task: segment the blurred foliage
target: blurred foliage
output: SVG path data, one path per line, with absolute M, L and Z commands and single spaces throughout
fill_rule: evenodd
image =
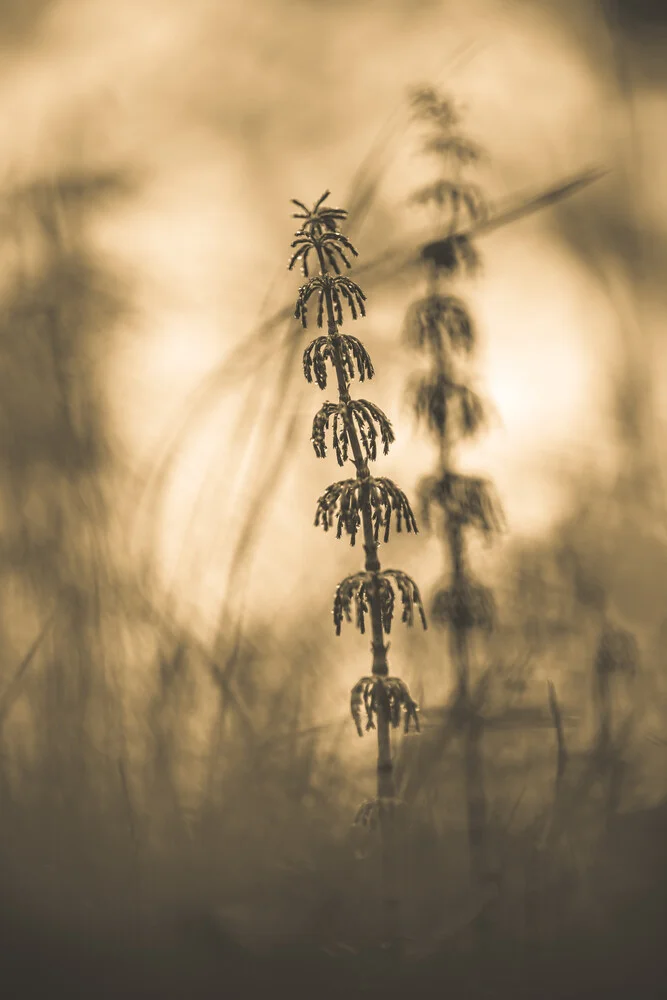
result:
M 226 629 L 211 647 L 155 609 L 119 569 L 113 550 L 114 452 L 105 409 L 104 360 L 114 325 L 128 307 L 128 290 L 94 253 L 86 234 L 91 214 L 132 189 L 124 176 L 69 175 L 4 194 L 3 215 L 8 258 L 0 319 L 0 424 L 3 660 L 0 669 L 0 882 L 4 912 L 24 913 L 26 943 L 2 928 L 7 970 L 25 946 L 25 972 L 39 963 L 55 926 L 69 928 L 88 946 L 99 929 L 110 950 L 104 969 L 108 981 L 128 963 L 126 994 L 138 983 L 142 961 L 162 974 L 164 997 L 186 969 L 182 995 L 197 995 L 200 974 L 230 984 L 226 963 L 242 969 L 247 992 L 259 954 L 305 942 L 319 956 L 321 981 L 328 986 L 345 966 L 345 992 L 374 975 L 372 886 L 378 851 L 373 838 L 359 851 L 347 821 L 368 779 L 346 744 L 347 720 L 315 726 L 311 706 L 324 686 L 326 662 L 321 632 L 308 620 L 280 646 L 273 621 L 253 624 L 252 638 Z M 585 950 L 607 970 L 610 982 L 622 982 L 621 953 L 637 974 L 651 953 L 651 897 L 664 882 L 664 806 L 629 817 L 616 814 L 644 790 L 645 774 L 616 729 L 605 756 L 590 750 L 584 716 L 590 708 L 596 651 L 609 662 L 600 616 L 607 612 L 626 653 L 642 643 L 613 616 L 626 588 L 642 606 L 662 594 L 664 547 L 653 537 L 630 461 L 627 477 L 609 493 L 587 480 L 574 483 L 572 513 L 551 538 L 522 545 L 513 539 L 503 554 L 496 627 L 485 648 L 489 667 L 472 691 L 487 731 L 483 754 L 490 803 L 487 827 L 499 885 L 479 899 L 468 887 L 460 751 L 451 740 L 450 706 L 430 703 L 421 714 L 425 747 L 438 734 L 432 770 L 422 779 L 409 832 L 412 944 L 423 962 L 411 969 L 411 989 L 435 970 L 443 987 L 470 993 L 469 926 L 483 908 L 490 907 L 498 952 L 509 957 L 502 973 L 511 982 L 512 962 L 530 975 L 530 955 L 561 947 L 571 994 Z M 554 791 L 557 749 L 545 678 L 556 666 L 569 759 L 558 797 Z M 470 240 L 459 236 L 425 246 L 421 254 L 445 275 L 473 257 Z M 627 386 L 619 392 L 619 413 L 631 444 L 641 436 L 635 408 L 642 389 Z M 655 559 L 642 591 L 623 575 L 640 541 Z M 562 984 L 534 958 L 535 995 L 564 995 Z M 422 672 L 444 653 L 437 644 L 400 652 Z M 370 361 L 353 338 L 347 338 L 350 374 L 371 376 Z M 651 662 L 664 673 L 664 624 L 653 616 Z M 421 605 L 407 578 L 398 590 L 408 614 Z M 244 347 L 238 367 L 254 368 L 259 353 Z M 312 373 L 319 386 L 325 358 L 313 349 Z M 478 482 L 477 519 L 492 518 Z M 73 971 L 86 982 L 80 943 L 72 961 Z M 434 152 L 452 152 L 455 140 L 431 139 Z M 463 347 L 472 338 L 459 314 L 456 333 Z M 459 142 L 459 160 L 475 159 L 475 147 Z M 270 323 L 258 338 L 260 354 L 275 331 Z M 410 738 L 400 745 L 409 776 Z M 267 463 L 264 482 L 273 483 L 277 465 Z M 659 736 L 665 716 L 653 697 Z M 293 968 L 303 979 L 304 959 L 298 952 Z M 275 986 L 286 966 L 271 966 Z M 490 962 L 489 989 L 500 975 Z M 239 559 L 247 558 L 248 538 L 243 536 Z M 458 211 L 477 211 L 462 198 Z M 140 688 L 128 693 L 128 675 Z M 608 241 L 618 246 L 622 227 Z

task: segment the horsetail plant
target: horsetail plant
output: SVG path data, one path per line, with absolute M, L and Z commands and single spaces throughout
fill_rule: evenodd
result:
M 494 619 L 494 595 L 475 580 L 467 564 L 464 530 L 472 527 L 488 538 L 503 527 L 503 515 L 490 480 L 457 472 L 454 466 L 454 449 L 457 443 L 478 433 L 485 420 L 485 407 L 479 396 L 457 376 L 457 359 L 473 353 L 476 343 L 475 324 L 464 302 L 441 287 L 461 266 L 476 267 L 479 260 L 476 250 L 467 241 L 465 246 L 430 254 L 424 258 L 428 269 L 427 295 L 410 306 L 404 329 L 409 346 L 428 355 L 432 369 L 411 385 L 414 411 L 418 422 L 424 422 L 438 445 L 438 461 L 435 473 L 424 478 L 419 487 L 423 522 L 430 528 L 432 507 L 441 510 L 443 535 L 451 570 L 451 581 L 435 593 L 431 612 L 434 621 L 450 630 L 458 698 L 463 702 L 470 698 L 469 633 L 473 628 L 490 630 Z M 430 89 L 417 92 L 414 101 L 418 116 L 436 126 L 426 143 L 426 149 L 467 164 L 480 157 L 477 147 L 453 131 L 460 119 L 449 103 Z M 478 188 L 458 180 L 439 180 L 419 190 L 413 199 L 420 203 L 434 202 L 440 211 L 450 207 L 450 231 L 455 234 L 463 207 L 474 221 L 486 211 Z
M 478 188 L 460 179 L 460 167 L 478 160 L 481 152 L 458 133 L 459 117 L 449 102 L 429 88 L 416 93 L 414 103 L 417 118 L 428 123 L 431 129 L 424 148 L 455 163 L 454 178 L 439 179 L 418 191 L 413 199 L 420 204 L 434 204 L 441 217 L 447 215 L 449 236 L 425 248 L 422 256 L 427 269 L 427 294 L 410 307 L 406 320 L 406 336 L 410 346 L 428 356 L 431 370 L 412 384 L 412 401 L 417 422 L 425 423 L 438 447 L 437 470 L 422 480 L 419 489 L 423 522 L 430 528 L 434 509 L 438 511 L 448 573 L 434 594 L 431 610 L 433 623 L 449 631 L 450 657 L 456 678 L 452 717 L 463 733 L 470 858 L 473 879 L 481 886 L 489 879 L 486 852 L 486 804 L 480 746 L 482 731 L 480 708 L 485 689 L 485 675 L 471 692 L 471 635 L 474 630 L 490 631 L 495 617 L 493 593 L 474 578 L 467 560 L 465 532 L 473 528 L 488 538 L 502 527 L 504 517 L 490 480 L 456 471 L 454 453 L 456 444 L 478 433 L 485 420 L 485 404 L 460 376 L 460 359 L 472 354 L 476 345 L 476 327 L 465 303 L 442 286 L 460 270 L 473 270 L 480 260 L 469 238 L 456 234 L 463 221 L 468 228 L 485 215 L 484 200 Z
M 343 622 L 354 623 L 363 635 L 370 624 L 372 661 L 371 673 L 361 678 L 352 688 L 350 708 L 359 737 L 366 731 L 377 730 L 377 795 L 360 807 L 355 822 L 379 830 L 384 943 L 396 947 L 399 939 L 399 862 L 396 815 L 399 804 L 395 784 L 390 731 L 403 723 L 405 732 L 419 731 L 419 709 L 403 679 L 389 674 L 387 637 L 400 599 L 402 622 L 412 627 L 416 612 L 426 629 L 426 620 L 418 585 L 402 570 L 381 568 L 378 546 L 388 541 L 392 526 L 398 532 L 417 533 L 417 524 L 407 497 L 392 480 L 370 474 L 369 463 L 376 459 L 379 445 L 386 456 L 395 436 L 390 422 L 381 409 L 369 400 L 351 398 L 350 385 L 354 377 L 363 383 L 375 375 L 369 353 L 358 338 L 340 332 L 346 306 L 353 320 L 364 316 L 366 298 L 362 289 L 341 270 L 351 268 L 351 259 L 359 254 L 337 225 L 346 219 L 347 211 L 326 206 L 327 190 L 310 209 L 294 199 L 301 227 L 294 236 L 289 270 L 299 263 L 306 281 L 299 290 L 295 315 L 306 329 L 311 301 L 316 303 L 316 325 L 327 333 L 317 336 L 303 352 L 303 369 L 306 380 L 326 390 L 330 365 L 336 380 L 338 401 L 324 403 L 314 418 L 311 438 L 316 457 L 326 458 L 328 433 L 339 466 L 353 463 L 356 475 L 330 485 L 318 500 L 314 524 L 328 531 L 335 528 L 337 538 L 347 535 L 353 547 L 359 534 L 364 548 L 364 570 L 347 576 L 336 589 L 332 610 L 336 635 L 340 635 Z M 319 273 L 309 274 L 309 264 L 316 259 Z

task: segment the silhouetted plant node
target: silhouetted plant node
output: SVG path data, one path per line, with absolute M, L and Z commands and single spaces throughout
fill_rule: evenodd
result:
M 417 421 L 425 420 L 427 427 L 439 437 L 444 435 L 448 426 L 448 419 L 452 400 L 457 405 L 459 416 L 459 428 L 466 437 L 474 435 L 483 424 L 485 415 L 483 403 L 479 395 L 467 386 L 453 381 L 445 374 L 441 372 L 424 376 L 416 380 L 411 388 L 414 399 L 413 406 Z
M 353 618 L 352 612 L 354 607 L 354 623 L 363 635 L 366 629 L 366 617 L 370 612 L 369 596 L 373 591 L 377 594 L 383 633 L 390 634 L 395 609 L 396 591 L 400 594 L 402 609 L 401 622 L 412 628 L 414 624 L 414 613 L 417 608 L 423 628 L 428 628 L 418 585 L 406 574 L 401 571 L 391 569 L 373 573 L 363 572 L 348 576 L 338 585 L 334 600 L 333 615 L 336 634 L 340 636 L 343 619 L 352 624 Z
M 453 277 L 460 269 L 464 269 L 468 274 L 473 274 L 479 270 L 481 262 L 480 258 L 469 237 L 463 234 L 454 234 L 447 237 L 430 242 L 422 247 L 420 254 L 423 261 L 432 265 L 437 274 L 447 277 Z
M 423 147 L 424 151 L 430 153 L 455 160 L 463 166 L 467 166 L 480 161 L 484 158 L 484 153 L 480 146 L 461 134 L 452 133 L 450 134 L 436 135 L 426 140 Z
M 467 578 L 450 587 L 437 590 L 432 600 L 431 618 L 439 624 L 467 630 L 475 628 L 491 632 L 495 619 L 495 603 L 492 592 L 487 588 L 473 582 Z
M 292 203 L 302 210 L 293 214 L 293 218 L 302 220 L 301 231 L 311 234 L 316 237 L 321 236 L 324 231 L 336 232 L 338 221 L 344 221 L 348 215 L 346 210 L 323 205 L 331 193 L 327 190 L 318 200 L 312 209 L 308 209 L 306 205 L 296 199 L 292 199 Z
M 384 529 L 383 541 L 388 542 L 392 519 L 395 523 L 395 530 L 400 533 L 405 525 L 405 531 L 417 533 L 416 521 L 407 497 L 392 481 L 386 478 L 369 477 L 364 481 L 358 478 L 341 481 L 330 485 L 318 501 L 314 525 L 321 525 L 326 532 L 333 526 L 335 519 L 337 527 L 336 538 L 342 538 L 343 529 L 350 537 L 351 546 L 355 544 L 355 540 L 362 523 L 362 511 L 367 504 L 370 508 L 375 543 L 379 538 L 380 530 Z
M 439 356 L 447 347 L 470 353 L 476 342 L 476 333 L 474 324 L 464 303 L 457 297 L 450 295 L 432 294 L 412 304 L 408 311 L 404 328 L 404 336 L 409 345 L 417 349 L 426 349 Z
M 329 264 L 337 274 L 341 274 L 340 266 L 341 262 L 349 269 L 352 265 L 344 251 L 349 251 L 354 257 L 358 257 L 358 252 L 348 238 L 338 231 L 325 231 L 318 234 L 300 229 L 291 244 L 294 252 L 288 264 L 288 270 L 292 270 L 296 263 L 300 261 L 303 275 L 309 278 L 308 261 L 311 253 L 315 252 L 323 275 L 325 271 L 325 265 Z
M 365 304 L 366 296 L 358 285 L 345 275 L 320 274 L 313 277 L 300 288 L 295 311 L 295 318 L 300 319 L 304 328 L 307 326 L 307 304 L 312 295 L 316 293 L 318 298 L 317 326 L 322 328 L 324 319 L 324 314 L 327 301 L 331 304 L 336 324 L 341 325 L 343 321 L 343 299 L 347 303 L 353 320 L 365 315 Z
M 353 336 L 339 334 L 334 338 L 325 335 L 317 338 L 305 349 L 303 357 L 303 367 L 306 380 L 311 384 L 314 380 L 320 389 L 325 389 L 327 385 L 327 377 L 326 362 L 335 363 L 336 356 L 345 375 L 351 381 L 356 375 L 361 382 L 373 377 L 375 373 L 370 357 L 362 343 Z
M 423 85 L 410 89 L 410 101 L 417 118 L 434 123 L 441 129 L 449 129 L 461 123 L 460 115 L 451 101 L 440 94 L 431 86 Z
M 501 508 L 490 480 L 449 471 L 445 471 L 442 475 L 425 477 L 421 482 L 418 490 L 422 506 L 422 518 L 426 524 L 430 524 L 430 506 L 435 504 L 445 511 L 450 522 L 455 522 L 461 525 L 475 526 L 487 536 L 500 531 L 505 526 Z
M 388 454 L 390 444 L 395 440 L 393 430 L 387 416 L 374 404 L 361 398 L 344 403 L 325 403 L 313 420 L 312 441 L 316 455 L 321 458 L 326 456 L 325 434 L 333 416 L 333 445 L 339 466 L 342 466 L 348 459 L 350 444 L 349 428 L 351 422 L 356 428 L 359 440 L 368 460 L 375 460 L 377 456 L 377 448 L 378 426 L 384 454 Z
M 423 205 L 433 203 L 441 210 L 449 207 L 450 213 L 450 232 L 454 233 L 461 223 L 470 225 L 488 218 L 488 210 L 480 190 L 476 185 L 442 178 L 419 189 L 411 198 L 414 203 Z
M 386 707 L 393 728 L 398 728 L 402 718 L 404 723 L 404 732 L 408 733 L 412 722 L 416 732 L 420 731 L 418 705 L 412 698 L 405 682 L 396 677 L 383 677 L 373 675 L 363 677 L 352 689 L 350 706 L 353 719 L 360 737 L 367 731 L 375 729 L 375 720 L 382 707 Z M 362 723 L 365 715 L 365 728 Z

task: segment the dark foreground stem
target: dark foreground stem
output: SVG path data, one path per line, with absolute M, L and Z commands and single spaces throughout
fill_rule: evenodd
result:
M 377 764 L 377 795 L 379 807 L 379 828 L 381 843 L 381 881 L 384 941 L 393 949 L 397 947 L 400 936 L 400 901 L 396 877 L 398 857 L 397 835 L 393 805 L 396 800 L 396 792 L 391 743 L 391 728 L 389 706 L 385 696 L 379 702 L 376 722 L 378 755 Z M 370 472 L 353 421 L 349 420 L 347 430 L 358 481 L 364 484 L 361 509 L 366 571 L 372 574 L 380 572 L 381 566 L 374 534 L 369 493 Z M 370 588 L 369 605 L 372 633 L 372 672 L 374 676 L 383 677 L 389 674 L 387 655 L 388 646 L 384 640 L 379 594 L 375 580 Z M 326 305 L 329 336 L 335 346 L 333 354 L 340 401 L 345 404 L 350 401 L 349 389 L 337 343 L 339 337 L 330 292 L 326 291 Z M 322 273 L 326 273 L 326 263 L 320 258 Z

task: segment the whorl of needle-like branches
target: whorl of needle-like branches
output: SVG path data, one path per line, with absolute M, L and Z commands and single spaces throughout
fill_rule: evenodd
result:
M 366 631 L 366 617 L 370 612 L 370 592 L 374 585 L 378 596 L 383 632 L 389 635 L 394 617 L 394 611 L 396 603 L 396 590 L 400 596 L 402 608 L 401 622 L 409 627 L 414 625 L 416 607 L 423 628 L 426 628 L 426 618 L 419 588 L 412 578 L 398 569 L 386 569 L 376 573 L 354 573 L 346 578 L 338 585 L 334 599 L 333 613 L 336 635 L 340 635 L 343 620 L 352 623 L 352 611 L 354 607 L 354 623 L 363 636 Z
M 456 161 L 462 165 L 467 166 L 478 162 L 484 158 L 484 154 L 480 146 L 461 134 L 453 133 L 430 136 L 424 143 L 423 148 L 425 152 Z
M 346 210 L 323 205 L 331 193 L 327 190 L 318 200 L 312 209 L 308 209 L 305 204 L 296 199 L 292 199 L 292 204 L 296 205 L 301 211 L 293 214 L 293 218 L 301 220 L 301 230 L 315 236 L 321 236 L 324 231 L 335 232 L 338 228 L 337 224 L 347 218 L 348 214 Z
M 435 355 L 441 355 L 449 349 L 459 350 L 469 354 L 476 344 L 476 330 L 472 319 L 463 301 L 454 296 L 448 295 L 432 294 L 412 304 L 408 310 L 404 326 L 404 338 L 409 345 L 419 350 L 426 350 Z
M 343 299 L 347 303 L 353 320 L 365 315 L 365 304 L 366 296 L 360 287 L 345 275 L 338 275 L 321 274 L 313 277 L 299 289 L 298 299 L 295 310 L 295 317 L 301 321 L 303 327 L 307 327 L 307 304 L 313 293 L 318 295 L 317 325 L 320 329 L 323 325 L 326 302 L 330 300 L 333 310 L 335 322 L 339 327 L 343 322 Z
M 411 100 L 415 117 L 431 126 L 431 133 L 422 146 L 424 151 L 448 158 L 453 158 L 463 165 L 469 165 L 482 159 L 483 153 L 478 145 L 454 129 L 461 124 L 461 116 L 450 100 L 439 95 L 433 87 L 421 87 L 413 90 Z
M 336 230 L 332 231 L 325 231 L 317 234 L 303 230 L 299 230 L 291 244 L 294 252 L 288 264 L 288 269 L 292 270 L 296 263 L 300 261 L 303 275 L 309 278 L 308 261 L 311 253 L 315 253 L 321 266 L 328 264 L 332 267 L 336 274 L 341 274 L 341 262 L 349 269 L 352 265 L 345 252 L 349 251 L 355 258 L 359 254 L 349 239 L 344 235 Z
M 460 124 L 460 115 L 450 99 L 445 98 L 431 86 L 421 85 L 411 89 L 410 96 L 410 101 L 416 118 L 430 122 L 438 126 L 439 130 L 446 130 Z
M 350 380 L 357 376 L 360 382 L 373 378 L 375 372 L 367 350 L 358 338 L 348 335 L 338 334 L 334 340 L 327 335 L 316 338 L 305 350 L 303 356 L 303 364 L 304 376 L 309 383 L 315 382 L 322 391 L 327 385 L 327 377 L 326 362 L 335 363 L 336 354 L 345 375 Z
M 431 264 L 438 274 L 448 277 L 452 277 L 463 268 L 471 276 L 480 269 L 480 257 L 469 236 L 465 234 L 452 234 L 443 238 L 430 242 L 422 247 L 420 254 L 423 261 Z
M 479 629 L 492 631 L 495 620 L 495 602 L 491 590 L 468 579 L 463 579 L 453 586 L 437 589 L 433 597 L 430 612 L 432 620 L 442 626 L 449 626 L 461 629 Z
M 354 610 L 354 623 L 362 635 L 366 633 L 366 616 L 370 613 L 370 592 L 374 586 L 378 597 L 383 633 L 390 634 L 395 609 L 396 591 L 400 595 L 402 610 L 401 622 L 411 628 L 414 624 L 414 614 L 417 609 L 423 629 L 428 627 L 418 586 L 409 576 L 400 570 L 388 569 L 377 573 L 363 572 L 348 576 L 338 585 L 334 600 L 333 615 L 336 634 L 340 636 L 343 620 L 352 623 Z
M 468 226 L 484 220 L 488 217 L 488 210 L 482 193 L 477 185 L 441 178 L 419 189 L 411 198 L 414 203 L 423 205 L 433 203 L 441 210 L 448 209 L 450 213 L 449 226 L 450 233 L 454 233 L 461 225 Z
M 422 519 L 425 524 L 430 525 L 430 506 L 435 504 L 445 511 L 450 522 L 477 527 L 484 534 L 489 536 L 502 530 L 505 525 L 501 506 L 490 481 L 484 478 L 471 476 L 447 470 L 443 475 L 425 477 L 419 485 L 418 492 L 420 498 Z
M 363 736 L 364 732 L 376 729 L 375 720 L 382 709 L 386 707 L 392 727 L 397 729 L 403 717 L 404 733 L 408 733 L 412 722 L 416 732 L 420 732 L 419 717 L 419 707 L 410 694 L 408 687 L 404 681 L 396 677 L 371 675 L 363 677 L 352 687 L 350 705 L 351 712 L 359 737 Z
M 388 454 L 390 445 L 395 439 L 390 421 L 381 409 L 374 404 L 364 399 L 357 399 L 342 403 L 325 402 L 314 418 L 311 438 L 316 455 L 322 458 L 326 456 L 326 448 L 325 433 L 333 419 L 333 445 L 339 466 L 342 466 L 348 459 L 350 447 L 350 422 L 355 426 L 359 441 L 368 460 L 374 461 L 377 457 L 377 445 L 378 429 L 383 448 L 383 454 Z
M 386 478 L 367 477 L 343 480 L 330 485 L 318 501 L 314 525 L 321 526 L 327 531 L 336 523 L 336 537 L 341 538 L 344 530 L 349 536 L 352 547 L 362 524 L 362 509 L 367 502 L 370 506 L 375 542 L 378 542 L 380 531 L 384 529 L 383 542 L 388 542 L 392 520 L 395 524 L 395 530 L 400 533 L 404 525 L 407 532 L 418 533 L 417 524 L 407 497 L 394 482 Z
M 413 406 L 417 421 L 424 420 L 430 431 L 439 437 L 445 436 L 450 416 L 452 401 L 457 406 L 459 418 L 458 426 L 463 436 L 469 437 L 475 434 L 484 422 L 485 413 L 481 398 L 469 387 L 452 381 L 446 374 L 441 372 L 434 375 L 423 376 L 413 381 L 410 388 L 413 398 Z

